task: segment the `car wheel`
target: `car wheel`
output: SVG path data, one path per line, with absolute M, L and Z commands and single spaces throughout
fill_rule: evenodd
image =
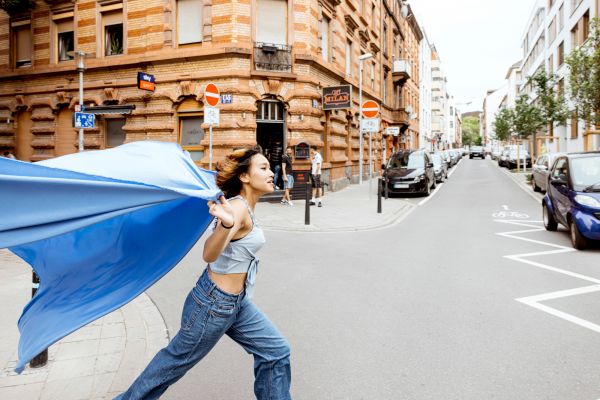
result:
M 580 250 L 585 250 L 587 247 L 587 239 L 583 236 L 579 230 L 575 221 L 571 219 L 570 222 L 570 233 L 572 245 L 575 249 Z
M 549 231 L 556 231 L 558 227 L 558 223 L 557 222 L 545 203 L 544 202 L 542 206 L 543 210 L 543 221 L 545 229 Z
M 534 176 L 532 174 L 532 185 L 534 192 L 540 192 L 541 190 L 541 188 L 536 184 Z

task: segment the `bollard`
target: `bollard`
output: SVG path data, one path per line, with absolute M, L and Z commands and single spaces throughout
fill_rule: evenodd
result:
M 387 175 L 388 174 L 384 175 L 385 194 L 385 199 L 388 199 L 389 197 L 388 188 L 389 184 L 389 181 Z
M 310 202 L 312 195 L 310 180 L 306 182 L 305 199 L 305 225 L 310 225 Z
M 48 358 L 48 353 L 47 349 L 45 349 L 35 357 L 31 360 L 29 364 L 31 368 L 36 368 L 45 366 L 47 362 Z M 32 299 L 36 293 L 39 286 L 39 276 L 33 271 L 32 282 Z
M 381 214 L 382 212 L 382 180 L 380 177 L 378 180 L 378 189 L 377 208 L 377 213 Z

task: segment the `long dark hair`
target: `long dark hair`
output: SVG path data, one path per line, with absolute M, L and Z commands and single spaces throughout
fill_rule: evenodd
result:
M 259 145 L 251 148 L 244 148 L 235 150 L 225 158 L 226 159 L 217 165 L 217 184 L 224 193 L 226 198 L 233 197 L 240 194 L 242 187 L 242 181 L 239 179 L 241 175 L 248 172 L 251 164 L 252 157 L 258 154 L 262 154 L 262 150 Z

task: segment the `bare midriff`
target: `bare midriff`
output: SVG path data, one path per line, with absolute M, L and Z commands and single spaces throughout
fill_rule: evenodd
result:
M 246 277 L 247 273 L 220 274 L 213 272 L 208 266 L 209 278 L 216 284 L 219 289 L 229 294 L 233 294 L 235 295 L 241 293 L 245 286 Z

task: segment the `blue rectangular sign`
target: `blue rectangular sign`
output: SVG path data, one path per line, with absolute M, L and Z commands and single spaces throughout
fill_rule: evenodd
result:
M 95 115 L 93 114 L 81 112 L 76 112 L 75 114 L 74 112 L 73 122 L 73 126 L 76 128 L 81 129 L 90 128 L 94 128 L 95 124 Z
M 221 94 L 221 104 L 231 104 L 232 102 L 232 94 Z

